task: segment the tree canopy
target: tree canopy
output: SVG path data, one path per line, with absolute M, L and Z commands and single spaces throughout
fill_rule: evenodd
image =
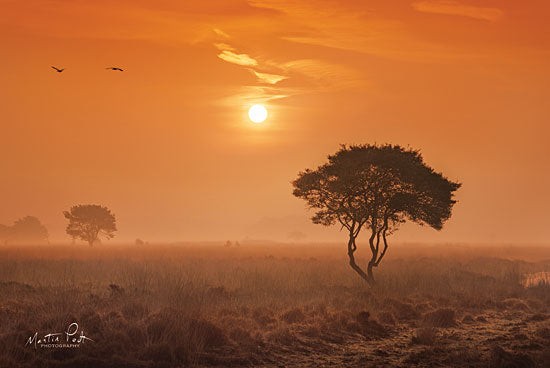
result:
M 453 198 L 454 192 L 460 188 L 461 184 L 449 180 L 425 164 L 419 151 L 389 144 L 385 145 L 360 145 L 344 146 L 336 153 L 328 156 L 328 162 L 314 170 L 307 169 L 299 173 L 298 177 L 293 183 L 295 196 L 304 199 L 309 207 L 316 210 L 312 222 L 326 226 L 338 224 L 349 231 L 348 252 L 351 267 L 362 277 L 370 283 L 374 284 L 372 268 L 378 266 L 387 251 L 387 236 L 396 231 L 399 225 L 407 220 L 439 230 L 450 217 L 452 208 L 456 202 Z M 357 248 L 356 239 L 363 227 L 370 230 L 369 243 L 372 255 L 365 273 L 355 262 L 354 253 Z M 384 246 L 380 248 L 381 240 Z
M 108 208 L 98 205 L 78 205 L 73 207 L 68 211 L 64 211 L 65 218 L 69 220 L 66 230 L 66 233 L 72 237 L 87 241 L 91 247 L 98 240 L 100 235 L 108 239 L 114 238 L 114 234 L 117 230 L 115 217 Z

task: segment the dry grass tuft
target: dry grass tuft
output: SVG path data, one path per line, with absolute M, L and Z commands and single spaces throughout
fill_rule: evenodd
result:
M 412 337 L 411 343 L 413 344 L 433 346 L 436 343 L 438 334 L 437 333 L 437 329 L 433 327 L 423 327 L 415 330 L 415 332 Z
M 121 311 L 123 316 L 128 320 L 139 320 L 149 315 L 150 311 L 148 307 L 142 303 L 135 301 L 129 301 L 122 306 Z
M 272 342 L 278 344 L 285 346 L 294 346 L 300 343 L 296 335 L 292 332 L 288 326 L 281 325 L 277 327 L 272 331 L 267 334 L 267 339 Z
M 257 322 L 259 326 L 264 328 L 271 324 L 275 323 L 276 319 L 273 318 L 274 314 L 273 310 L 267 307 L 258 307 L 253 311 L 252 315 L 253 319 Z
M 455 310 L 450 308 L 443 308 L 432 312 L 426 313 L 423 317 L 422 323 L 427 326 L 430 326 L 444 328 L 455 327 L 457 324 L 455 316 Z
M 536 366 L 535 362 L 529 355 L 521 353 L 513 353 L 508 351 L 504 349 L 499 346 L 493 346 L 491 350 L 489 365 L 490 368 L 531 368 Z
M 480 315 L 475 318 L 475 321 L 483 323 L 488 323 L 488 321 L 484 316 Z
M 501 309 L 511 310 L 518 311 L 529 311 L 530 309 L 528 305 L 522 300 L 515 298 L 509 298 L 501 301 L 498 305 Z
M 416 320 L 421 316 L 419 314 L 411 303 L 406 303 L 390 298 L 385 301 L 385 304 L 393 310 L 393 315 L 400 321 L 409 321 Z
M 393 326 L 397 324 L 396 320 L 391 312 L 381 312 L 379 313 L 378 314 L 378 321 L 382 322 L 381 323 Z
M 366 338 L 369 339 L 373 338 L 384 337 L 388 335 L 388 333 L 385 327 L 375 320 L 371 318 L 370 313 L 366 311 L 362 311 L 356 315 L 355 319 L 359 325 L 360 329 L 360 333 Z
M 301 308 L 297 308 L 287 311 L 280 316 L 281 320 L 282 320 L 289 324 L 300 323 L 304 322 L 307 318 L 305 314 L 303 312 Z

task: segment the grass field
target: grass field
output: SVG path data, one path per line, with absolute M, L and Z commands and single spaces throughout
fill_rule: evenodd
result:
M 248 244 L 236 247 L 205 243 L 168 245 L 34 246 L 0 247 L 0 367 L 120 367 L 259 366 L 273 367 L 366 366 L 550 367 L 550 286 L 528 275 L 546 275 L 550 270 L 550 248 L 509 246 L 444 246 L 402 245 L 391 248 L 375 275 L 379 286 L 369 289 L 347 264 L 345 246 L 313 244 L 307 245 Z M 54 348 L 26 345 L 30 336 L 65 331 L 73 321 L 91 341 L 84 341 L 76 348 Z M 361 265 L 366 265 L 366 254 L 359 254 Z

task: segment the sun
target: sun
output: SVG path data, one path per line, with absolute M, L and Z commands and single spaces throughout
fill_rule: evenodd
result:
M 249 117 L 252 122 L 256 123 L 261 123 L 266 120 L 268 113 L 266 109 L 263 105 L 258 104 L 254 104 L 256 105 L 251 106 L 248 112 Z

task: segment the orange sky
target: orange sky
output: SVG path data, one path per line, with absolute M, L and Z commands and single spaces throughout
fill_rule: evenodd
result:
M 25 215 L 37 215 L 49 228 L 52 241 L 66 241 L 62 211 L 76 203 L 99 203 L 109 206 L 117 216 L 120 230 L 116 240 L 200 240 L 256 238 L 288 241 L 290 232 L 303 231 L 309 240 L 343 240 L 346 234 L 311 224 L 303 202 L 291 196 L 291 182 L 302 169 L 319 165 L 343 143 L 395 143 L 421 149 L 427 163 L 463 184 L 453 216 L 441 232 L 407 225 L 393 237 L 397 241 L 464 242 L 548 242 L 550 191 L 549 103 L 550 97 L 550 5 L 541 0 L 396 1 L 214 0 L 199 2 L 156 0 L 0 0 L 0 44 L 2 48 L 0 79 L 0 169 L 4 176 L 0 183 L 0 223 L 8 224 Z M 270 113 L 263 125 L 251 124 L 246 113 L 252 103 L 264 103 Z M 110 65 L 126 68 L 123 73 L 104 70 Z M 60 74 L 50 69 L 50 65 L 67 68 Z

